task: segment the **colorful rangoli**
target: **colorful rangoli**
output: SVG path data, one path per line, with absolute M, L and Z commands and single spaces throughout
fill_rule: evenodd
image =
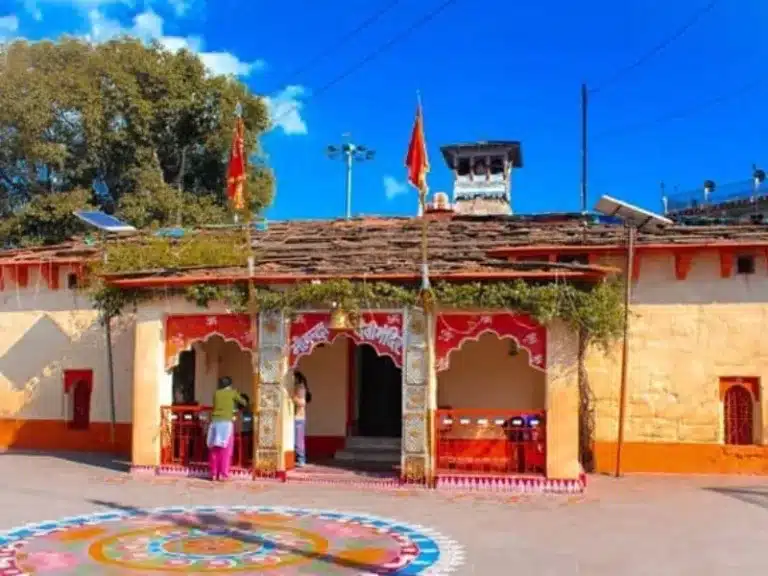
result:
M 439 575 L 452 573 L 462 562 L 464 556 L 457 544 L 431 530 L 371 516 L 330 511 L 272 507 L 235 506 L 231 507 L 173 507 L 157 509 L 107 512 L 26 526 L 0 534 L 0 576 L 55 573 L 59 576 L 81 575 L 164 574 L 186 573 L 205 574 L 252 573 L 289 575 L 358 575 L 369 574 L 406 575 Z

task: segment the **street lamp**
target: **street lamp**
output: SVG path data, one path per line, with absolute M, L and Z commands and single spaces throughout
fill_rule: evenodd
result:
M 352 167 L 354 162 L 362 162 L 374 160 L 375 155 L 375 151 L 364 146 L 349 141 L 339 145 L 329 145 L 326 150 L 327 156 L 331 159 L 341 159 L 345 162 L 346 168 L 346 204 L 345 217 L 348 221 L 351 217 L 352 187 Z

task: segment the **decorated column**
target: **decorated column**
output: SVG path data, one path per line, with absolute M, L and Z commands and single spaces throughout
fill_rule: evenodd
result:
M 275 477 L 284 473 L 285 467 L 283 452 L 283 409 L 286 402 L 283 391 L 283 383 L 287 369 L 287 354 L 285 320 L 283 313 L 278 311 L 263 311 L 259 314 L 258 353 L 259 387 L 258 394 L 257 434 L 254 451 L 254 469 L 256 474 L 263 477 Z
M 403 378 L 403 420 L 402 477 L 405 482 L 420 483 L 427 481 L 430 473 L 430 457 L 428 419 L 430 399 L 428 382 L 430 378 L 427 367 L 427 325 L 424 313 L 419 309 L 411 309 L 404 312 L 405 340 L 406 345 Z

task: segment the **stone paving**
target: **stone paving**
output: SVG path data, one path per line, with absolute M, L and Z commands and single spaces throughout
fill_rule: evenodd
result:
M 300 525 L 294 517 L 258 542 L 230 534 L 226 543 L 211 543 L 208 533 L 198 531 L 181 541 L 186 550 L 208 558 L 223 550 L 264 554 L 282 542 L 299 547 L 273 557 L 274 569 L 259 565 L 260 574 L 361 574 L 378 572 L 363 561 L 376 551 L 384 556 L 395 543 L 407 550 L 407 539 L 433 543 L 455 568 L 452 572 L 390 568 L 390 574 L 417 574 L 506 575 L 518 573 L 544 575 L 697 575 L 765 575 L 768 564 L 768 479 L 743 477 L 591 477 L 586 496 L 525 496 L 466 494 L 461 495 L 419 491 L 381 492 L 299 485 L 213 484 L 204 480 L 132 478 L 105 460 L 63 456 L 0 454 L 0 533 L 29 524 L 100 512 L 132 515 L 132 522 L 147 522 L 141 511 L 162 507 L 216 507 L 211 514 L 260 509 L 258 522 L 275 522 L 272 507 L 348 512 L 353 521 L 344 527 L 331 526 L 333 517 L 303 516 Z M 114 564 L 93 568 L 59 569 L 56 574 L 147 574 L 149 570 Z M 332 530 L 334 535 L 322 555 L 302 547 L 297 532 L 309 537 Z M 29 538 L 29 549 L 42 556 L 65 541 Z M 281 562 L 300 558 L 303 568 L 279 568 Z M 387 541 L 387 525 L 406 531 Z M 391 519 L 393 524 L 368 524 L 370 516 Z M 188 572 L 182 561 L 173 572 L 151 570 L 153 574 Z M 135 542 L 109 542 L 130 552 Z M 172 525 L 197 531 L 175 518 Z M 384 527 L 375 537 L 366 535 L 377 527 Z M 218 572 L 210 568 L 206 573 L 230 573 L 229 567 Z M 343 547 L 357 539 L 361 545 Z M 434 560 L 422 558 L 424 567 Z M 241 566 L 239 574 L 250 573 Z

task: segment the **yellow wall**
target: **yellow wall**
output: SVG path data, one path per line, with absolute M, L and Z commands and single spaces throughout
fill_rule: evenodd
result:
M 718 472 L 723 471 L 768 472 L 768 449 L 723 446 L 723 407 L 719 397 L 719 378 L 724 377 L 759 377 L 761 381 L 763 399 L 768 378 L 768 273 L 764 259 L 758 258 L 755 275 L 720 278 L 720 264 L 717 255 L 702 254 L 695 257 L 687 280 L 675 280 L 672 255 L 641 259 L 640 278 L 635 284 L 631 309 L 628 385 L 623 468 L 628 471 Z M 615 443 L 617 437 L 621 350 L 618 343 L 608 357 L 599 350 L 590 350 L 586 363 L 594 401 L 597 468 L 611 471 L 615 461 Z M 759 444 L 768 444 L 768 402 L 756 406 L 756 437 Z
M 348 373 L 348 339 L 340 337 L 330 344 L 315 348 L 312 353 L 300 359 L 296 368 L 306 376 L 313 397 L 307 413 L 307 435 L 318 436 L 346 436 L 347 391 Z
M 523 349 L 515 356 L 509 356 L 510 341 L 489 333 L 481 336 L 478 341 L 469 341 L 464 343 L 461 348 L 450 355 L 450 364 L 448 369 L 438 373 L 438 406 L 450 406 L 457 409 L 464 408 L 520 410 L 543 409 L 545 404 L 545 374 L 530 367 L 528 363 L 528 353 Z
M 111 416 L 108 369 L 104 328 L 100 325 L 97 311 L 93 309 L 88 296 L 67 288 L 67 275 L 74 271 L 62 266 L 59 279 L 60 290 L 50 290 L 37 269 L 30 269 L 28 287 L 20 288 L 5 275 L 5 289 L 0 292 L 0 448 L 116 450 L 123 453 L 129 451 L 133 370 L 134 332 L 132 318 L 113 321 L 113 350 L 115 367 L 116 443 L 112 444 L 109 434 Z M 91 426 L 88 431 L 70 431 L 64 424 L 72 415 L 72 402 L 63 391 L 63 372 L 67 369 L 88 369 L 93 371 L 93 387 L 90 416 Z

